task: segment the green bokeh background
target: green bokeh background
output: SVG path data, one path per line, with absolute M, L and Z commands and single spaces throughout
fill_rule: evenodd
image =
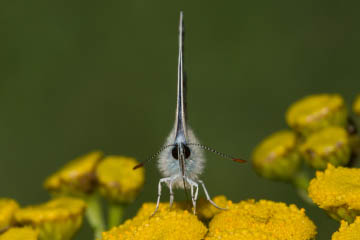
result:
M 189 121 L 202 142 L 219 150 L 249 159 L 253 148 L 264 137 L 277 130 L 286 128 L 284 114 L 288 106 L 297 99 L 312 93 L 335 92 L 342 94 L 349 104 L 360 91 L 360 29 L 359 1 L 234 1 L 91 1 L 1 0 L 0 5 L 0 147 L 1 151 L 0 170 L 0 196 L 16 198 L 22 205 L 39 203 L 48 199 L 48 194 L 42 187 L 43 180 L 51 173 L 73 158 L 94 149 L 100 149 L 109 154 L 124 154 L 142 160 L 159 149 L 173 124 L 176 97 L 177 35 L 179 10 L 184 9 L 186 33 L 186 67 L 188 74 Z M 206 170 L 202 177 L 212 195 L 224 194 L 234 201 L 250 198 L 263 198 L 295 204 L 306 209 L 307 213 L 319 228 L 318 239 L 329 239 L 338 226 L 336 222 L 328 218 L 324 212 L 303 202 L 289 185 L 266 180 L 257 176 L 249 164 L 240 165 L 207 153 Z M 127 217 L 132 216 L 143 202 L 155 200 L 157 183 L 160 177 L 154 161 L 147 166 L 146 184 L 140 196 L 127 212 Z M 91 239 L 90 228 L 86 225 L 74 239 Z M 185 196 L 180 190 L 175 197 L 182 200 Z

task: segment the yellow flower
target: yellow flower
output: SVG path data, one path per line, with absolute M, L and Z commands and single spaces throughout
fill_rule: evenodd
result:
M 299 240 L 314 239 L 316 234 L 316 228 L 312 221 L 305 215 L 305 209 L 299 209 L 294 205 L 287 206 L 285 203 L 278 203 L 265 200 L 261 200 L 257 202 L 253 200 L 247 200 L 239 203 L 230 205 L 229 210 L 221 212 L 213 217 L 209 225 L 209 231 L 206 240 L 221 239 L 246 239 L 284 239 Z
M 210 219 L 217 214 L 223 211 L 225 211 L 214 207 L 211 203 L 204 198 L 200 198 L 197 203 L 197 209 L 196 213 L 199 218 L 201 219 L 208 220 Z M 227 208 L 231 203 L 232 202 L 225 197 L 226 196 L 220 195 L 215 197 L 212 200 L 219 206 L 223 208 Z
M 357 217 L 354 223 L 350 224 L 344 221 L 341 221 L 341 226 L 339 230 L 332 235 L 332 240 L 359 240 L 360 238 L 360 217 Z
M 98 181 L 100 185 L 100 192 L 111 201 L 122 203 L 129 203 L 133 201 L 136 197 L 141 189 L 144 183 L 144 169 L 142 168 L 133 171 L 133 167 L 139 163 L 133 158 L 118 156 L 108 156 L 99 164 L 96 170 L 96 174 Z
M 90 153 L 83 156 L 77 158 L 67 164 L 61 169 L 46 179 L 44 186 L 46 189 L 55 194 L 62 194 L 66 195 L 68 194 L 77 195 L 91 192 L 94 188 L 94 185 L 96 181 L 95 176 L 95 169 L 98 164 L 103 156 L 102 152 L 98 151 L 95 151 Z
M 358 95 L 355 100 L 353 104 L 353 111 L 358 115 L 360 115 L 360 95 Z
M 346 130 L 340 127 L 328 127 L 321 130 L 310 135 L 306 140 L 300 147 L 300 151 L 302 155 L 308 164 L 317 169 L 325 169 L 328 163 L 330 163 L 336 166 L 343 165 L 347 164 L 350 159 L 351 151 L 348 134 L 347 134 Z
M 21 228 L 12 228 L 5 232 L 4 234 L 0 235 L 0 240 L 37 240 L 38 238 L 38 232 L 30 227 L 25 227 Z
M 273 134 L 268 137 L 256 147 L 253 153 L 252 161 L 254 169 L 258 174 L 262 176 L 270 179 L 287 180 L 291 179 L 299 169 L 301 161 L 300 156 L 297 150 L 296 145 L 297 141 L 295 133 L 291 131 L 283 130 L 285 131 L 280 131 Z
M 123 225 L 113 228 L 109 231 L 103 233 L 102 240 L 154 240 L 152 239 L 161 240 L 198 240 L 203 239 L 207 231 L 207 230 L 203 223 L 198 220 L 197 217 L 188 211 L 179 209 L 179 205 L 175 204 L 173 209 L 169 210 L 169 204 L 161 203 L 158 212 L 152 217 L 150 217 L 156 206 L 154 203 L 145 203 L 134 218 L 126 221 Z
M 19 208 L 19 206 L 15 200 L 4 198 L 0 198 L 0 233 L 5 230 L 13 224 L 15 210 L 16 212 Z
M 316 95 L 312 95 L 304 98 L 296 102 L 290 106 L 286 114 L 286 120 L 289 126 L 298 132 L 304 135 L 307 135 L 322 128 L 333 125 L 345 127 L 347 122 L 347 113 L 343 98 L 337 94 L 320 94 Z
M 312 179 L 308 190 L 310 198 L 321 208 L 326 210 L 330 216 L 339 221 L 343 219 L 351 223 L 354 221 L 355 217 L 360 215 L 360 168 L 353 168 L 335 167 L 329 164 L 325 172 L 317 171 L 316 174 L 316 178 Z
M 66 197 L 61 197 L 40 205 L 31 206 L 18 210 L 15 214 L 15 220 L 21 225 L 30 225 L 39 230 L 39 240 L 69 240 L 79 228 L 82 222 L 83 214 L 85 210 L 85 202 L 79 199 Z

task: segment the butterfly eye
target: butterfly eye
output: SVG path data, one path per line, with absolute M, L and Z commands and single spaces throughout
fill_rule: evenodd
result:
M 191 153 L 190 149 L 187 145 L 183 144 L 184 153 L 185 157 L 185 159 L 189 158 Z
M 172 154 L 173 158 L 178 160 L 178 145 L 176 145 L 172 150 Z
M 189 158 L 191 154 L 190 148 L 187 145 L 183 144 L 182 144 L 184 151 L 184 155 L 185 159 Z M 173 158 L 178 160 L 178 145 L 176 145 L 172 150 L 172 154 Z

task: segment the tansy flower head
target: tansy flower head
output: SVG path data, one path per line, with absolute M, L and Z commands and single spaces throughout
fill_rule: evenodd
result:
M 360 215 L 360 168 L 353 168 L 335 167 L 329 164 L 327 169 L 323 172 L 319 171 L 316 172 L 316 178 L 311 180 L 308 191 L 311 199 L 321 208 L 326 210 L 330 216 L 339 221 L 343 219 L 351 223 L 354 221 L 355 217 Z
M 16 201 L 6 198 L 0 198 L 0 233 L 5 230 L 12 225 L 14 219 L 14 215 L 15 211 L 19 209 L 19 206 Z
M 317 95 L 312 95 L 304 98 L 296 102 L 290 106 L 286 114 L 286 120 L 289 126 L 298 132 L 304 135 L 307 135 L 322 128 L 333 125 L 345 127 L 347 119 L 347 113 L 343 98 L 337 94 L 319 94 Z
M 349 224 L 345 221 L 341 221 L 341 226 L 339 230 L 332 235 L 332 240 L 359 240 L 360 238 L 360 217 L 357 217 L 354 223 L 350 224 Z
M 353 104 L 353 111 L 358 115 L 360 115 L 360 95 L 358 95 L 355 100 Z
M 328 163 L 330 163 L 336 166 L 343 165 L 347 164 L 350 159 L 351 150 L 349 142 L 349 138 L 346 130 L 340 127 L 328 127 L 321 130 L 310 135 L 306 140 L 300 147 L 300 151 L 308 164 L 317 169 L 325 169 Z
M 287 206 L 286 204 L 263 200 L 256 202 L 252 200 L 247 201 L 243 201 L 237 204 L 233 204 L 229 206 L 229 210 L 218 213 L 211 221 L 209 227 L 209 232 L 206 239 L 208 240 L 217 239 L 227 239 L 244 239 L 248 237 L 247 239 L 286 239 L 297 240 L 314 239 L 316 234 L 316 228 L 312 221 L 305 215 L 305 209 L 299 209 L 294 205 Z
M 95 176 L 95 169 L 103 155 L 101 151 L 95 151 L 90 153 L 83 156 L 77 158 L 67 164 L 61 169 L 45 180 L 44 187 L 51 192 L 57 194 L 65 194 L 77 195 L 90 192 L 94 189 L 94 185 L 96 181 Z
M 111 201 L 123 203 L 129 203 L 133 201 L 136 197 L 141 189 L 144 183 L 144 169 L 142 168 L 138 169 L 134 172 L 133 167 L 139 163 L 133 158 L 118 156 L 108 156 L 99 164 L 97 168 L 96 173 L 97 178 L 100 185 L 100 192 Z
M 30 227 L 25 227 L 21 228 L 15 227 L 17 228 L 12 228 L 5 232 L 4 234 L 0 235 L 0 240 L 37 240 L 38 238 L 38 232 Z
M 179 209 L 179 207 L 176 203 L 173 209 L 169 210 L 169 204 L 161 203 L 158 212 L 152 217 L 150 217 L 156 206 L 154 203 L 145 203 L 134 218 L 126 221 L 124 224 L 114 228 L 107 232 L 103 232 L 102 239 L 105 240 L 150 240 L 154 239 L 159 240 L 198 240 L 203 239 L 207 231 L 207 230 L 203 223 L 197 219 L 197 217 L 188 211 Z
M 296 148 L 296 142 L 297 142 L 295 133 L 286 130 L 277 132 L 268 137 L 256 147 L 253 153 L 252 161 L 255 171 L 260 175 L 267 178 L 274 179 L 287 180 L 292 178 L 299 168 L 301 161 L 300 156 Z
M 40 205 L 31 206 L 18 210 L 15 214 L 15 220 L 22 225 L 30 225 L 39 230 L 39 238 L 42 240 L 69 240 L 79 228 L 81 226 L 83 215 L 85 208 L 85 202 L 79 199 L 65 197 L 61 197 Z

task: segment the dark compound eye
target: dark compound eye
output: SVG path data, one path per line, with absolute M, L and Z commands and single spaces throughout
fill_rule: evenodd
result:
M 187 145 L 183 144 L 182 145 L 184 152 L 185 159 L 189 158 L 191 154 L 190 148 Z M 172 150 L 172 154 L 173 158 L 178 160 L 178 145 L 176 145 Z
M 173 158 L 178 160 L 178 145 L 176 145 L 172 150 L 172 154 Z
M 191 153 L 190 148 L 186 145 L 183 144 L 184 153 L 185 157 L 185 159 L 189 158 Z

